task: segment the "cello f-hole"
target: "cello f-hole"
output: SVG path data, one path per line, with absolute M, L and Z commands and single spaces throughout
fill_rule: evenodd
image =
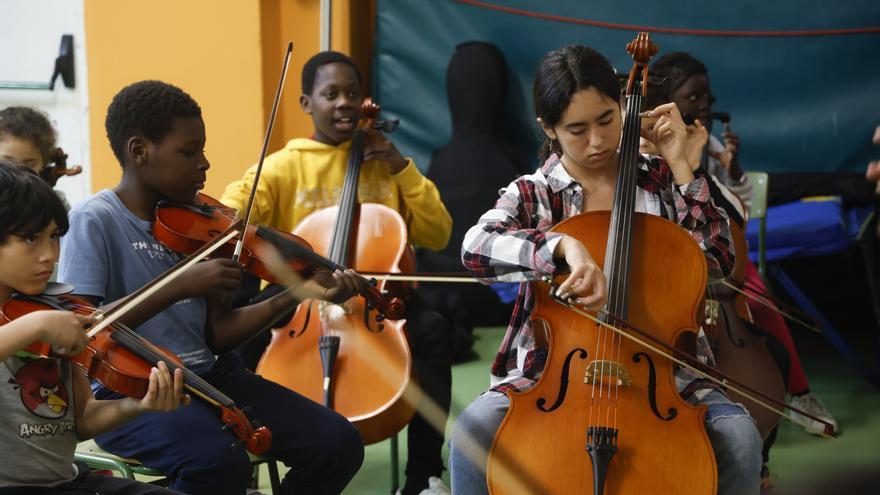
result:
M 587 351 L 581 348 L 573 348 L 568 354 L 565 359 L 560 378 L 560 383 L 559 392 L 555 401 L 549 408 L 544 407 L 547 401 L 544 397 L 537 399 L 536 404 L 537 408 L 545 412 L 551 412 L 560 407 L 564 401 L 567 393 L 569 380 L 569 372 L 572 358 L 574 357 L 575 353 L 578 353 L 578 358 L 582 359 L 586 359 L 588 355 Z
M 678 413 L 677 409 L 673 407 L 668 408 L 667 412 L 668 416 L 663 416 L 660 412 L 657 404 L 656 393 L 656 371 L 654 363 L 651 357 L 647 354 L 643 352 L 634 353 L 632 360 L 636 363 L 641 363 L 641 357 L 644 357 L 648 365 L 649 376 L 648 383 L 648 393 L 647 395 L 651 409 L 656 417 L 664 421 L 670 421 L 676 417 Z
M 302 336 L 308 328 L 311 316 L 312 305 L 313 301 L 309 301 L 307 304 L 307 308 L 306 313 L 302 327 L 299 331 L 293 330 L 289 331 L 289 338 L 297 338 Z

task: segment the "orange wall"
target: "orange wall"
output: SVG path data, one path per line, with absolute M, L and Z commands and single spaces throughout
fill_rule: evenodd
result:
M 85 21 L 87 54 L 92 181 L 92 192 L 116 185 L 122 173 L 108 145 L 103 127 L 107 107 L 113 96 L 125 85 L 144 79 L 160 79 L 179 86 L 192 95 L 201 106 L 207 130 L 207 155 L 212 164 L 205 193 L 219 197 L 227 183 L 240 177 L 245 169 L 257 161 L 282 62 L 283 52 L 288 40 L 294 41 L 294 51 L 269 151 L 277 150 L 290 138 L 311 135 L 311 121 L 299 110 L 300 74 L 303 63 L 319 49 L 319 0 L 114 0 L 85 0 Z M 368 78 L 371 59 L 375 0 L 334 0 L 332 49 L 352 54 Z

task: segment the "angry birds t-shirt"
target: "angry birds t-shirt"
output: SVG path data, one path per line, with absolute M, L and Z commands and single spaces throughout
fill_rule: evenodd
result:
M 0 363 L 0 442 L 3 446 L 4 462 L 0 462 L 0 487 L 17 486 L 49 486 L 75 479 L 77 472 L 72 462 L 77 442 L 74 400 L 69 361 L 37 357 L 22 353 L 11 357 Z

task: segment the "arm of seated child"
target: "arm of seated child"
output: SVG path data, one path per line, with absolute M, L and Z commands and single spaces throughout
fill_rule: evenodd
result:
M 66 311 L 47 310 L 33 312 L 16 319 L 0 327 L 0 360 L 4 360 L 20 350 L 37 341 L 49 343 L 55 353 L 62 356 L 75 355 L 82 351 L 87 344 L 88 340 L 83 330 L 83 326 L 90 321 L 89 317 Z
M 308 298 L 323 300 L 339 304 L 362 292 L 366 281 L 351 269 L 343 271 L 338 270 L 334 272 L 319 270 L 309 279 L 301 282 L 298 286 L 284 291 L 262 302 L 239 308 L 233 309 L 228 306 L 228 301 L 209 300 L 209 327 L 206 332 L 209 345 L 215 353 L 222 353 L 237 346 L 258 332 L 267 329 L 280 315 L 290 311 L 302 300 Z
M 171 373 L 165 363 L 159 362 L 151 371 L 147 393 L 142 399 L 126 398 L 111 400 L 98 400 L 93 396 L 88 379 L 82 369 L 76 366 L 73 367 L 73 382 L 76 412 L 77 437 L 83 440 L 111 430 L 124 423 L 129 421 L 146 412 L 160 412 L 176 410 L 180 405 L 188 405 L 190 401 L 189 395 L 183 393 L 183 375 L 180 368 Z

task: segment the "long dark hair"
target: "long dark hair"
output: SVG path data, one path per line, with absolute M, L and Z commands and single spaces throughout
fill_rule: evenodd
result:
M 573 96 L 579 91 L 593 87 L 615 101 L 620 99 L 620 84 L 614 71 L 607 59 L 591 48 L 581 45 L 571 45 L 549 52 L 542 57 L 533 80 L 533 104 L 535 116 L 541 119 L 546 125 L 553 127 L 559 122 L 564 112 L 569 105 Z M 549 157 L 551 152 L 559 154 L 560 150 L 553 150 L 550 139 L 546 139 L 539 152 L 539 157 L 542 163 Z

